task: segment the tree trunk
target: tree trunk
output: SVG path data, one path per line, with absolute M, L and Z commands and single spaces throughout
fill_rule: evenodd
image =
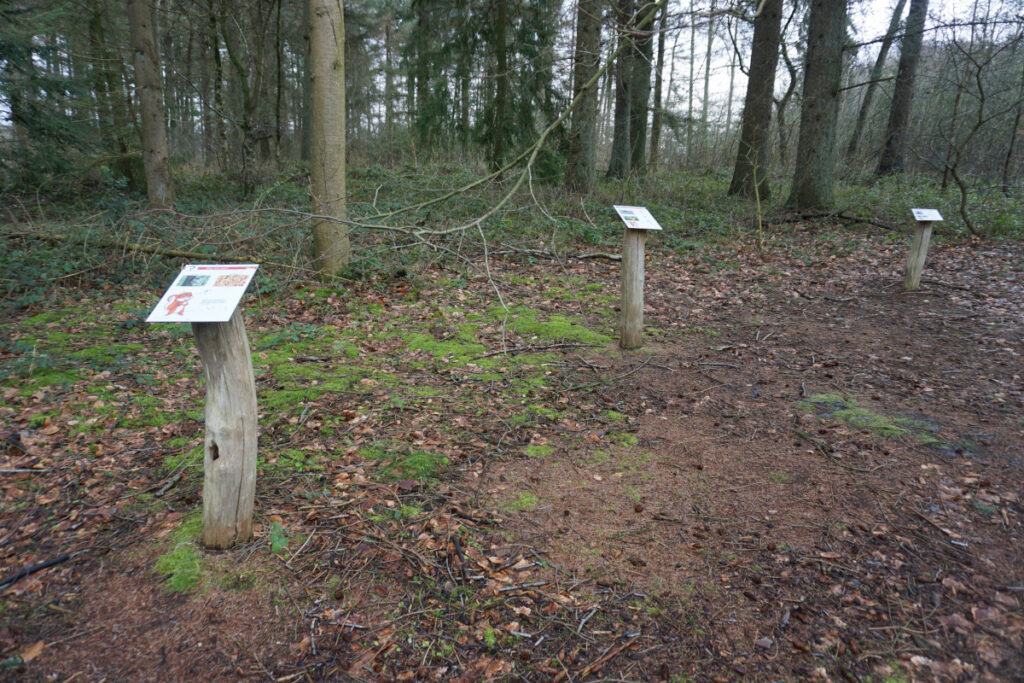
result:
M 667 36 L 667 10 L 668 2 L 662 5 L 659 23 L 657 60 L 655 69 L 654 96 L 653 108 L 651 120 L 651 138 L 648 165 L 651 169 L 656 169 L 658 160 L 663 116 L 662 106 L 663 102 L 663 73 L 665 53 L 665 43 Z
M 157 17 L 149 16 L 153 19 L 152 28 L 154 38 L 160 37 L 160 55 L 157 68 L 158 73 L 162 72 L 163 84 L 163 101 L 168 141 L 178 149 L 180 142 L 180 135 L 178 131 L 180 113 L 177 106 L 177 100 L 175 72 L 178 66 L 174 37 L 171 28 L 166 0 L 156 0 Z M 157 25 L 156 17 L 165 19 L 164 26 Z M 168 67 L 164 70 L 159 67 L 160 62 Z
M 590 83 L 600 64 L 601 0 L 579 0 L 577 10 L 576 42 L 574 56 L 573 99 L 580 98 L 572 114 L 566 162 L 565 185 L 570 192 L 588 193 L 592 190 L 595 178 L 595 155 L 597 108 L 598 104 L 596 84 Z
M 509 83 L 507 42 L 506 37 L 508 27 L 507 8 L 508 0 L 497 0 L 497 14 L 494 35 L 496 70 L 494 104 L 494 117 L 492 125 L 493 146 L 491 156 L 491 170 L 498 170 L 501 166 L 505 153 L 505 140 L 507 136 L 507 111 Z
M 129 187 L 135 189 L 139 185 L 131 159 L 127 120 L 124 103 L 125 94 L 113 65 L 122 61 L 108 46 L 104 26 L 106 11 L 104 3 L 97 0 L 92 4 L 89 28 L 89 39 L 94 61 L 92 68 L 92 82 L 95 93 L 100 132 L 110 149 L 113 159 L 110 164 L 115 175 L 125 179 Z
M 311 160 L 312 134 L 312 97 L 310 51 L 310 29 L 312 24 L 310 2 L 303 1 L 304 51 L 302 57 L 302 101 L 300 159 L 307 162 Z
M 858 114 L 854 130 L 847 145 L 846 156 L 850 158 L 854 157 L 867 119 L 877 86 L 881 77 L 888 53 L 895 36 L 899 29 L 901 16 L 907 0 L 898 0 L 893 12 L 888 29 L 881 44 L 878 56 L 870 72 L 868 81 Z
M 615 98 L 613 93 L 614 77 L 614 68 L 605 69 L 601 84 L 601 100 L 599 104 L 598 139 L 604 141 L 607 137 L 607 133 L 609 125 L 608 121 L 613 121 L 613 105 Z M 608 55 L 607 60 L 611 60 L 611 55 L 615 53 L 615 49 L 617 45 L 617 38 L 608 41 Z
M 344 220 L 346 211 L 346 111 L 345 88 L 344 15 L 342 0 L 310 0 L 310 37 L 312 125 L 310 178 L 313 214 Z M 350 259 L 350 245 L 346 225 L 325 219 L 316 221 L 313 226 L 313 265 L 323 279 L 333 277 L 347 265 Z
M 687 109 L 686 128 L 686 157 L 689 165 L 695 157 L 693 147 L 693 124 L 695 68 L 696 48 L 696 0 L 691 0 L 690 7 L 690 48 Z
M 1003 164 L 1001 182 L 1002 191 L 1006 196 L 1011 196 L 1011 171 L 1016 139 L 1019 135 L 1021 121 L 1024 114 L 1024 72 L 1021 75 L 1020 87 L 1017 100 L 1014 106 L 1014 116 L 1012 125 L 1010 128 L 1010 135 L 1006 153 Z
M 214 0 L 209 0 L 209 14 L 208 21 L 211 34 L 211 50 L 213 57 L 214 70 L 213 77 L 213 98 L 215 114 L 217 150 L 217 156 L 219 165 L 222 170 L 227 168 L 228 160 L 227 133 L 227 119 L 224 107 L 223 84 L 223 67 L 220 49 L 220 33 L 219 26 L 220 20 L 214 4 Z
M 775 77 L 779 53 L 782 11 L 782 0 L 765 0 L 760 12 L 755 19 L 749 73 L 741 127 L 741 134 L 734 172 L 728 194 L 765 200 L 770 197 L 770 187 L 768 183 L 768 151 Z
M 276 0 L 275 31 L 275 73 L 276 77 L 275 102 L 274 154 L 276 162 L 280 165 L 281 157 L 281 148 L 283 128 L 283 100 L 285 84 L 284 80 L 282 26 L 282 8 L 283 0 Z
M 832 201 L 832 185 L 840 84 L 842 72 L 842 48 L 845 35 L 846 13 L 846 0 L 811 0 L 808 32 L 808 41 L 795 172 L 788 204 L 794 209 L 830 207 Z
M 202 129 L 202 159 L 205 166 L 209 167 L 211 159 L 215 157 L 213 125 L 213 113 L 211 109 L 212 99 L 212 84 L 210 76 L 210 60 L 206 59 L 205 55 L 201 55 L 199 60 L 200 64 L 200 83 L 199 87 L 201 104 L 200 124 Z M 216 34 L 210 35 L 210 28 L 207 21 L 205 33 L 200 36 L 204 43 L 208 55 L 216 40 Z
M 393 155 L 394 100 L 394 76 L 392 34 L 392 25 L 394 18 L 390 11 L 385 18 L 385 89 L 384 93 L 385 103 L 385 120 L 386 152 L 388 163 L 391 163 Z
M 646 170 L 646 156 L 649 104 L 651 89 L 650 81 L 651 75 L 651 64 L 653 53 L 653 32 L 650 28 L 653 19 L 635 35 L 633 49 L 633 64 L 631 72 L 632 83 L 630 90 L 631 101 L 630 106 L 630 169 L 634 174 L 643 175 Z M 637 21 L 641 21 L 655 9 L 655 3 L 647 2 L 636 9 Z
M 136 87 L 139 100 L 141 119 L 141 139 L 149 205 L 155 209 L 171 209 L 174 202 L 174 191 L 170 173 L 166 126 L 164 118 L 160 70 L 150 8 L 147 0 L 126 0 Z
M 923 38 L 923 31 L 927 14 L 928 0 L 911 0 L 906 29 L 901 45 L 901 52 L 890 111 L 884 149 L 876 172 L 879 176 L 903 171 L 907 129 L 913 98 L 914 83 L 920 57 Z
M 786 67 L 789 78 L 786 92 L 779 98 L 775 100 L 776 122 L 776 128 L 778 140 L 778 147 L 777 162 L 780 167 L 784 167 L 787 163 L 790 137 L 787 121 L 787 115 L 789 104 L 796 90 L 799 79 L 798 70 L 789 55 L 786 41 L 780 40 L 780 56 Z M 784 23 L 781 35 L 785 35 L 787 29 L 795 17 L 798 5 L 794 2 L 790 15 Z
M 731 134 L 731 127 L 733 116 L 734 90 L 738 55 L 734 49 L 730 60 L 729 69 L 729 83 L 727 95 L 726 108 L 725 129 L 724 134 L 727 144 Z M 731 36 L 733 31 L 732 24 L 734 18 L 730 18 L 727 22 L 727 28 Z M 735 45 L 735 40 L 733 39 L 733 45 Z
M 606 177 L 613 178 L 622 178 L 626 176 L 630 165 L 631 156 L 630 145 L 631 141 L 630 128 L 631 119 L 630 110 L 632 99 L 631 93 L 632 65 L 634 60 L 631 47 L 629 45 L 621 49 L 616 60 L 614 128 L 611 155 Z M 630 41 L 629 32 L 631 27 L 634 4 L 633 0 L 618 0 L 616 4 L 616 17 L 620 27 L 617 34 L 618 45 Z
M 707 39 L 704 68 L 703 91 L 700 125 L 701 149 L 706 161 L 709 150 L 708 143 L 708 129 L 710 98 L 710 75 L 713 52 L 714 26 L 715 0 L 711 0 L 707 28 Z

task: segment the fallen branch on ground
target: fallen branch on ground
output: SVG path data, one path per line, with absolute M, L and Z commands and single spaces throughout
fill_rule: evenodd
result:
M 39 563 L 30 565 L 1 580 L 0 581 L 0 589 L 6 588 L 21 579 L 32 574 L 64 562 L 70 559 L 70 554 L 63 554 L 59 556 Z

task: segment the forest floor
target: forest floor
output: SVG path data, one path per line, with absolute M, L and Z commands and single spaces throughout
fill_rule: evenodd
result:
M 645 347 L 626 353 L 616 347 L 618 264 L 603 260 L 492 259 L 491 275 L 433 268 L 372 286 L 274 288 L 258 279 L 244 305 L 256 372 L 261 421 L 255 538 L 230 551 L 199 548 L 204 387 L 188 327 L 141 324 L 160 291 L 68 291 L 2 323 L 0 435 L 0 678 L 27 680 L 666 680 L 1011 680 L 1024 669 L 1024 246 L 1015 242 L 934 245 L 918 292 L 901 291 L 906 243 L 887 234 L 792 231 L 764 247 L 695 244 L 676 253 L 648 252 Z

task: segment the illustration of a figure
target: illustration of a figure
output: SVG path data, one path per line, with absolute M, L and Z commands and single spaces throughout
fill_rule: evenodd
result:
M 172 315 L 176 314 L 180 316 L 184 316 L 184 311 L 192 296 L 192 292 L 183 292 L 168 297 L 166 309 L 166 315 Z

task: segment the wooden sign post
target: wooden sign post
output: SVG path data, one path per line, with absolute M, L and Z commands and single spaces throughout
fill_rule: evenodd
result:
M 942 221 L 942 216 L 936 209 L 911 209 L 916 222 L 915 233 L 913 237 L 905 269 L 904 291 L 915 291 L 919 288 L 921 275 L 926 259 L 929 246 L 933 222 Z
M 644 271 L 646 231 L 651 230 L 661 230 L 661 227 L 645 207 L 625 206 L 614 207 L 626 225 L 622 248 L 621 325 L 620 349 L 634 349 L 642 346 Z
M 203 545 L 209 548 L 227 548 L 251 538 L 256 476 L 258 428 L 255 382 L 250 350 L 242 315 L 237 306 L 258 265 L 187 265 L 149 317 L 147 322 L 190 322 L 202 363 L 207 389 L 205 412 L 206 431 L 204 453 L 203 517 Z

